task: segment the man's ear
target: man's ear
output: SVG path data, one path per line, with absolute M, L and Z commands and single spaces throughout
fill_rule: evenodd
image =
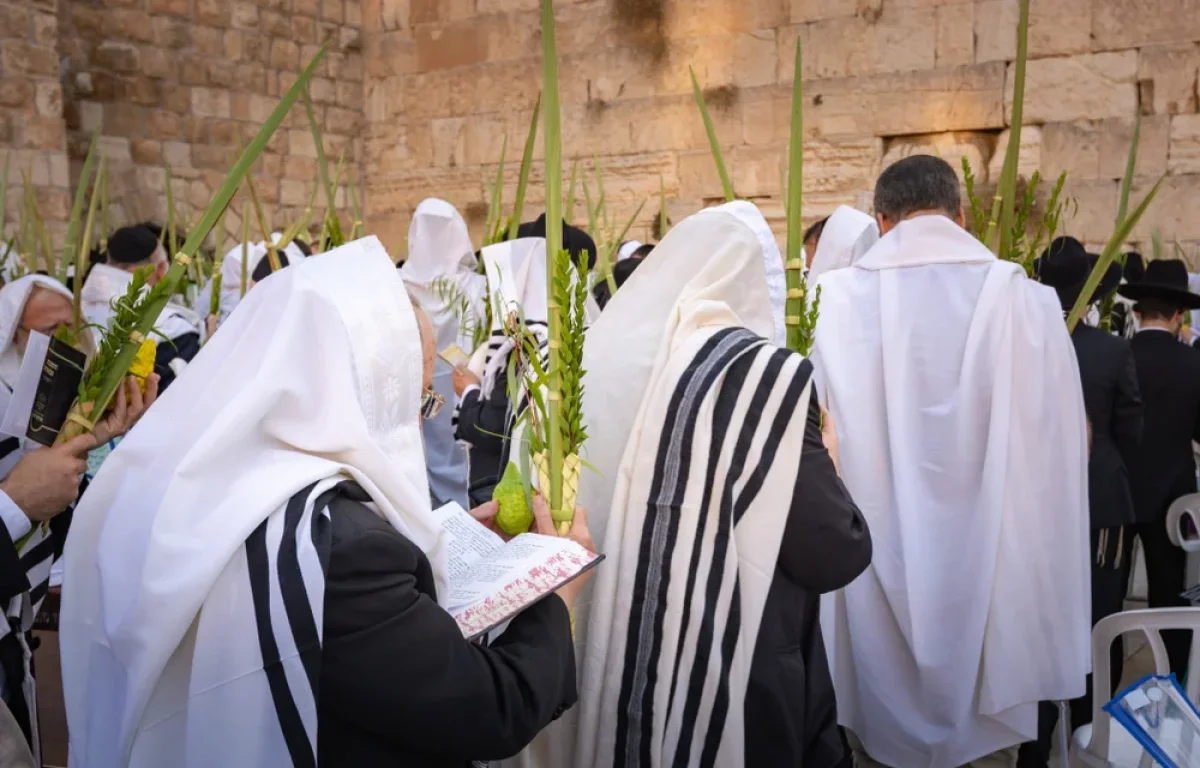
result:
M 876 213 L 875 218 L 880 231 L 881 236 L 886 234 L 895 226 L 888 217 L 881 213 Z
M 965 220 L 965 215 L 964 210 L 960 207 L 957 213 L 953 218 L 954 220 L 961 228 L 966 229 Z

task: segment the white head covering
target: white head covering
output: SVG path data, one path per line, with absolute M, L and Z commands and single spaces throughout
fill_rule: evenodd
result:
M 439 592 L 445 588 L 446 554 L 438 527 L 431 519 L 418 416 L 422 387 L 422 356 L 415 315 L 396 269 L 377 239 L 370 237 L 283 271 L 248 295 L 244 306 L 198 355 L 188 370 L 110 456 L 78 506 L 67 550 L 61 620 L 63 677 L 73 754 L 97 766 L 127 765 L 152 693 L 159 711 L 176 711 L 200 691 L 191 690 L 188 671 L 171 675 L 167 660 L 185 657 L 197 634 L 188 632 L 211 589 L 253 530 L 300 490 L 317 481 L 340 475 L 356 480 L 376 504 L 380 515 L 429 555 Z M 138 746 L 136 765 L 179 765 L 176 740 L 166 745 L 146 737 Z
M 502 371 L 515 344 L 507 335 L 507 319 L 511 313 L 518 312 L 532 332 L 544 342 L 548 317 L 546 244 L 543 238 L 521 238 L 488 246 L 482 252 L 492 317 L 492 335 L 488 343 L 475 352 L 471 367 L 476 374 L 481 376 L 483 397 L 489 397 L 496 377 Z
M 808 276 L 810 282 L 817 280 L 823 273 L 852 266 L 880 239 L 878 225 L 872 217 L 856 209 L 846 206 L 839 206 L 826 222 L 821 232 L 816 252 Z
M 752 203 L 740 200 L 717 207 L 713 210 L 723 211 L 733 214 L 754 233 L 759 245 L 764 266 L 770 305 L 773 309 L 774 331 L 773 342 L 778 346 L 786 346 L 787 337 L 785 319 L 787 285 L 782 256 L 773 232 L 759 209 Z M 767 339 L 772 339 L 770 334 L 762 333 Z
M 467 226 L 459 212 L 448 202 L 435 198 L 428 198 L 418 205 L 410 225 L 408 240 L 408 257 L 400 271 L 407 284 L 427 286 L 442 277 L 467 273 L 475 274 L 477 262 Z
M 632 471 L 627 455 L 651 381 L 672 351 L 669 342 L 681 335 L 681 323 L 690 331 L 704 327 L 705 319 L 719 326 L 740 325 L 772 341 L 782 331 L 785 295 L 777 287 L 784 284 L 782 259 L 767 224 L 753 204 L 740 202 L 701 211 L 676 225 L 614 295 L 587 335 L 584 351 L 584 421 L 590 434 L 584 446 L 585 458 L 594 469 L 581 473 L 578 503 L 589 510 L 589 526 L 596 542 L 608 553 L 608 526 L 615 490 L 628 482 Z M 580 707 L 576 707 L 542 733 L 532 750 L 548 757 L 543 765 L 585 765 L 577 761 L 576 740 Z M 581 680 L 594 679 L 603 672 L 594 666 L 604 662 L 604 652 L 591 653 L 589 618 L 594 597 L 590 589 L 576 603 L 576 644 Z M 592 695 L 581 688 L 581 698 Z
M 20 369 L 21 357 L 15 343 L 15 335 L 26 305 L 35 286 L 58 294 L 69 300 L 73 300 L 73 294 L 56 280 L 46 276 L 35 274 L 23 277 L 4 285 L 0 290 L 0 382 L 11 391 Z
M 439 352 L 454 344 L 470 353 L 473 347 L 471 329 L 463 326 L 460 314 L 464 308 L 447 304 L 447 288 L 466 300 L 465 311 L 474 316 L 474 322 L 484 323 L 483 295 L 486 289 L 486 278 L 475 271 L 476 262 L 466 224 L 455 208 L 445 201 L 430 198 L 418 205 L 409 232 L 408 258 L 399 272 L 409 290 L 429 316 Z M 424 437 L 431 489 L 437 498 L 467 506 L 468 468 L 466 449 L 455 440 L 452 408 L 443 408 L 436 418 L 424 425 Z M 435 367 L 434 388 L 448 403 L 454 403 L 453 372 L 449 365 L 439 359 Z
M 220 300 L 220 306 L 222 321 L 229 316 L 241 300 L 241 282 L 243 251 L 243 244 L 238 244 L 227 252 L 222 262 L 222 282 Z M 246 245 L 247 258 L 247 281 L 249 281 L 255 266 L 266 255 L 267 251 L 265 244 L 260 242 Z
M 631 258 L 636 251 L 644 245 L 641 242 L 636 240 L 630 240 L 622 244 L 618 250 L 617 255 L 617 260 L 620 261 Z

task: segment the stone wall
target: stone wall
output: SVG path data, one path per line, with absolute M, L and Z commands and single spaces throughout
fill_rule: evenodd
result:
M 59 83 L 59 59 L 56 53 L 58 30 L 55 0 L 0 0 L 0 143 L 10 164 L 9 199 L 0 203 L 6 206 L 6 232 L 15 233 L 23 193 L 22 171 L 36 191 L 39 206 L 53 236 L 60 237 L 70 206 L 68 169 L 62 95 Z
M 243 142 L 248 142 L 322 42 L 333 42 L 311 85 L 311 95 L 324 132 L 325 151 L 333 164 L 344 152 L 348 168 L 358 168 L 364 68 L 360 45 L 360 0 L 58 0 L 71 157 L 79 166 L 91 134 L 98 129 L 113 172 L 110 190 L 115 222 L 165 217 L 165 167 L 170 165 L 176 198 L 184 214 L 198 215 L 222 180 Z M 281 228 L 301 214 L 317 182 L 316 151 L 303 108 L 297 105 L 256 166 L 256 184 L 272 227 Z M 240 204 L 235 203 L 226 223 L 232 233 L 240 229 Z M 325 205 L 323 195 L 317 195 L 318 218 Z M 346 198 L 344 184 L 338 202 Z
M 326 40 L 332 44 L 310 87 L 331 165 L 345 153 L 348 179 L 356 177 L 361 158 L 364 72 L 359 0 L 33 0 L 0 3 L 0 147 L 11 148 L 13 189 L 9 196 L 8 232 L 12 234 L 20 197 L 20 170 L 31 170 L 46 218 L 60 223 L 54 233 L 60 236 L 91 135 L 99 130 L 101 150 L 109 162 L 111 217 L 114 226 L 141 219 L 166 219 L 165 168 L 171 166 L 175 198 L 184 217 L 196 218 L 224 177 L 243 141 L 249 141 L 304 65 Z M 300 216 L 317 184 L 316 151 L 303 107 L 297 106 L 256 167 L 257 184 L 270 225 L 281 228 Z M 226 221 L 231 233 L 240 230 L 240 201 Z M 338 206 L 346 206 L 346 184 L 338 192 Z M 316 218 L 324 209 L 324 195 L 317 195 Z
M 956 165 L 967 156 L 984 184 L 997 174 L 1007 140 L 1015 49 L 1017 0 L 558 0 L 557 9 L 565 152 L 591 174 L 593 156 L 598 157 L 615 218 L 627 217 L 641 200 L 648 200 L 633 235 L 650 238 L 662 178 L 673 221 L 722 195 L 686 72 L 690 64 L 709 93 L 716 126 L 737 193 L 760 202 L 779 232 L 783 225 L 780 190 L 787 145 L 795 44 L 804 46 L 805 220 L 811 221 L 843 203 L 868 208 L 873 181 L 886 163 L 915 152 L 938 152 Z M 1079 205 L 1067 229 L 1092 244 L 1104 241 L 1112 230 L 1119 184 L 1137 110 L 1145 115 L 1134 199 L 1161 174 L 1169 173 L 1158 200 L 1133 237 L 1146 245 L 1153 228 L 1194 252 L 1200 237 L 1200 124 L 1196 81 L 1200 55 L 1200 7 L 1193 0 L 1038 0 L 1033 3 L 1022 159 L 1022 175 L 1068 173 L 1067 191 Z M 369 226 L 393 244 L 402 241 L 412 209 L 426 194 L 444 195 L 463 210 L 478 234 L 485 214 L 487 179 L 494 178 L 504 134 L 508 139 L 505 195 L 512 200 L 520 151 L 541 79 L 538 0 L 362 0 L 366 56 L 366 147 Z M 541 206 L 540 165 L 534 171 L 530 205 Z

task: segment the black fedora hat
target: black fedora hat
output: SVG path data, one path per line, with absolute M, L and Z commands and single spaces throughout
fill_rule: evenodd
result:
M 1182 260 L 1170 259 L 1150 261 L 1146 266 L 1144 276 L 1140 281 L 1122 286 L 1119 291 L 1121 295 L 1136 302 L 1146 299 L 1155 299 L 1171 303 L 1183 309 L 1200 309 L 1200 295 L 1190 292 L 1187 267 Z
M 1035 273 L 1042 283 L 1056 289 L 1064 311 L 1072 308 L 1099 258 L 1096 254 L 1089 254 L 1081 243 L 1074 238 L 1063 236 L 1055 239 L 1034 263 Z M 1120 284 L 1121 270 L 1119 263 L 1110 265 L 1092 296 L 1093 302 L 1112 292 Z

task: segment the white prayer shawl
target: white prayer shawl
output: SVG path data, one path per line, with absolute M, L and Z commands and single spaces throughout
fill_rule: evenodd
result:
M 476 323 L 483 324 L 486 278 L 476 272 L 477 263 L 466 224 L 456 209 L 446 201 L 430 198 L 418 205 L 409 231 L 407 260 L 399 271 L 407 287 L 428 315 L 433 327 L 438 352 L 455 345 L 469 352 L 473 348 L 471 328 L 461 325 L 459 314 L 465 311 Z M 455 441 L 454 408 L 443 408 L 436 418 L 424 424 L 423 434 L 431 491 L 441 501 L 454 501 L 467 508 L 468 472 L 467 454 L 463 445 Z M 449 403 L 454 403 L 453 369 L 438 358 L 434 376 L 434 389 Z
M 264 524 L 268 562 L 278 565 L 283 557 L 279 531 L 291 522 L 287 503 L 309 486 L 341 478 L 354 479 L 371 497 L 379 514 L 429 556 L 437 589 L 445 590 L 446 551 L 440 529 L 432 519 L 418 419 L 422 358 L 415 315 L 394 264 L 373 236 L 281 272 L 251 293 L 225 333 L 218 334 L 105 463 L 77 510 L 67 548 L 61 623 L 63 679 L 71 743 L 71 765 L 198 768 L 227 765 L 292 766 L 300 753 L 315 761 L 316 728 L 315 697 L 297 647 L 312 647 L 284 620 L 271 593 L 272 635 L 282 661 L 271 674 L 284 673 L 304 732 L 303 742 L 287 741 L 264 664 L 249 578 L 248 539 Z M 306 528 L 295 539 L 308 610 L 318 636 L 322 628 L 323 571 L 314 564 Z M 313 506 L 302 498 L 304 519 L 311 520 Z
M 16 345 L 16 333 L 27 303 L 35 287 L 39 287 L 58 294 L 69 300 L 73 300 L 73 295 L 65 286 L 53 278 L 37 274 L 25 276 L 4 285 L 0 290 L 0 382 L 11 393 L 21 366 L 21 354 Z
M 226 253 L 222 262 L 222 282 L 220 300 L 219 298 L 222 325 L 241 301 L 241 281 L 243 254 L 243 244 L 238 244 Z M 265 243 L 249 243 L 245 247 L 247 254 L 247 291 L 255 265 L 267 254 Z
M 822 229 L 815 255 L 807 277 L 809 281 L 814 281 L 827 272 L 852 266 L 879 241 L 879 228 L 872 217 L 856 209 L 846 206 L 839 206 L 826 222 Z
M 548 768 L 613 764 L 611 723 L 616 711 L 611 698 L 620 687 L 605 675 L 619 675 L 626 659 L 611 647 L 617 629 L 602 617 L 613 619 L 620 589 L 627 588 L 638 550 L 623 550 L 626 536 L 635 536 L 642 514 L 630 495 L 630 484 L 654 467 L 655 438 L 664 421 L 646 414 L 650 408 L 661 408 L 681 361 L 696 353 L 693 343 L 719 328 L 738 326 L 770 339 L 783 324 L 783 296 L 773 286 L 784 284 L 783 265 L 773 239 L 765 243 L 766 222 L 751 203 L 738 203 L 702 211 L 675 226 L 615 295 L 588 333 L 585 345 L 584 411 L 590 437 L 583 450 L 594 469 L 581 474 L 579 503 L 589 510 L 589 525 L 594 538 L 609 558 L 612 574 L 600 578 L 576 600 L 576 651 L 580 673 L 580 705 L 549 726 L 512 764 Z M 755 551 L 767 568 L 768 585 L 786 517 L 786 507 L 778 501 L 777 531 Z M 742 612 L 741 636 L 753 643 L 758 617 Z M 741 698 L 730 709 L 729 727 L 740 734 Z M 743 753 L 724 743 L 734 761 L 720 765 L 740 766 Z M 603 738 L 608 745 L 606 755 L 588 751 Z M 743 681 L 748 666 L 732 677 Z
M 482 396 L 489 397 L 496 377 L 505 374 L 508 358 L 514 347 L 514 342 L 507 332 L 507 320 L 514 312 L 523 320 L 525 325 L 539 340 L 544 348 L 547 336 L 548 308 L 545 240 L 541 238 L 523 238 L 487 246 L 482 252 L 492 319 L 491 332 L 482 361 Z
M 825 273 L 813 363 L 840 434 L 842 476 L 872 530 L 873 563 L 852 585 L 822 600 L 822 627 L 838 700 L 840 723 L 856 733 L 872 758 L 887 765 L 952 768 L 1036 737 L 1037 701 L 1080 697 L 1090 665 L 1087 466 L 1085 415 L 1076 358 L 1055 292 L 1027 279 L 1019 266 L 998 260 L 968 233 L 946 217 L 929 215 L 899 224 L 852 268 Z
M 635 240 L 630 240 L 622 244 L 617 251 L 617 261 L 621 261 L 632 257 L 637 250 L 643 246 L 642 242 Z

